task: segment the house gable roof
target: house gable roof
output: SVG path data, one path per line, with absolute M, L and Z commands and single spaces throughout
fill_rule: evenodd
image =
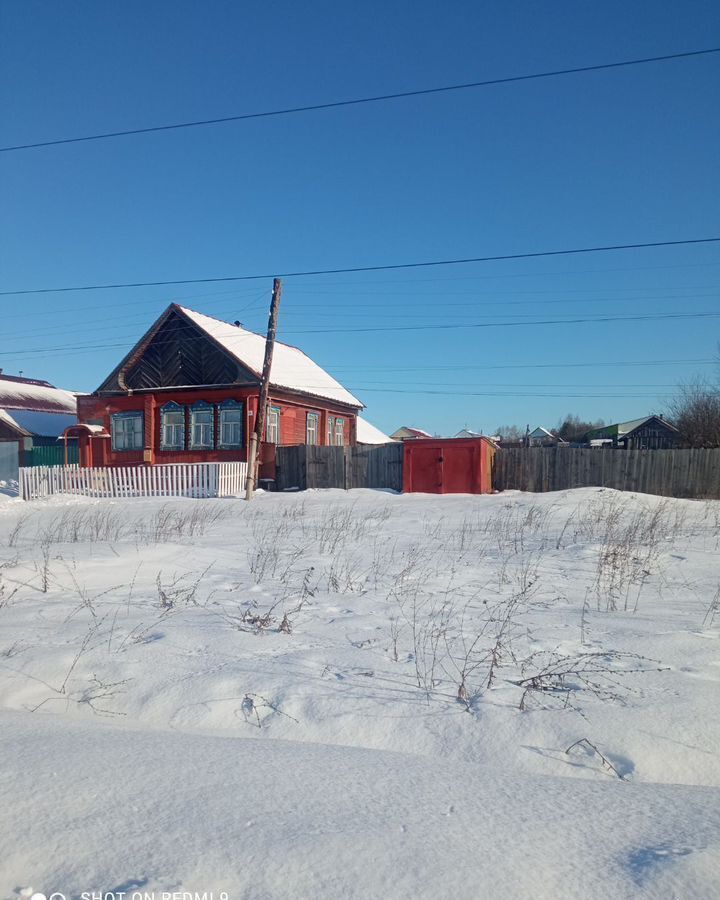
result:
M 408 426 L 400 426 L 390 437 L 393 439 L 406 437 L 421 438 L 428 438 L 432 436 L 429 433 L 421 429 Z
M 16 410 L 8 411 L 0 408 L 0 421 L 15 431 L 19 437 L 58 437 L 69 426 L 74 425 L 78 420 L 74 413 L 28 410 Z
M 38 380 L 28 379 L 0 374 L 0 408 L 8 410 L 31 410 L 41 412 L 50 412 L 75 414 L 77 407 L 77 395 L 73 392 L 57 388 L 47 382 Z
M 381 444 L 395 442 L 388 436 L 362 417 L 358 416 L 356 426 L 356 435 L 358 443 L 371 444 Z
M 531 432 L 528 435 L 529 438 L 551 438 L 556 440 L 560 440 L 558 437 L 547 429 L 541 426 L 538 426 Z
M 645 425 L 652 420 L 656 420 L 671 431 L 677 432 L 679 430 L 668 421 L 656 415 L 651 415 L 621 423 L 616 423 L 591 430 L 586 436 L 587 439 L 593 439 L 605 437 L 611 438 L 612 437 L 624 438 L 629 436 L 634 432 Z
M 205 337 L 227 359 L 233 362 L 237 371 L 235 375 L 213 383 L 229 384 L 233 383 L 258 384 L 261 378 L 265 351 L 266 337 L 176 304 L 171 304 L 99 388 L 98 392 L 124 390 L 129 389 L 126 379 L 145 354 L 152 349 L 152 342 L 162 328 L 178 317 L 196 333 Z M 350 407 L 362 408 L 363 404 L 298 348 L 276 341 L 274 349 L 270 383 L 273 388 L 331 400 Z
M 346 405 L 362 409 L 363 404 L 301 350 L 291 345 L 276 341 L 274 349 L 270 381 L 272 387 L 281 388 L 337 401 Z M 260 378 L 263 366 L 266 337 L 184 307 L 177 308 L 209 335 L 241 364 Z

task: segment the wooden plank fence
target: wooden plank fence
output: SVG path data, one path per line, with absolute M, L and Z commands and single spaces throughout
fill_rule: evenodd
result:
M 679 449 L 657 450 L 558 447 L 554 448 L 506 448 L 496 452 L 493 470 L 493 487 L 497 490 L 514 489 L 533 492 L 554 491 L 578 487 L 597 486 L 672 497 L 720 499 L 720 449 Z
M 163 497 L 184 497 L 207 498 L 239 495 L 243 492 L 247 471 L 247 464 L 243 462 L 221 462 L 213 463 L 179 464 L 150 466 L 81 468 L 77 466 L 40 466 L 19 469 L 19 484 L 20 496 L 28 501 L 56 494 L 69 494 L 100 498 Z
M 379 445 L 361 445 L 346 447 L 302 445 L 276 447 L 276 483 L 278 490 L 322 488 L 338 488 L 342 489 L 361 488 L 390 489 L 402 492 L 403 472 L 403 445 L 398 443 Z

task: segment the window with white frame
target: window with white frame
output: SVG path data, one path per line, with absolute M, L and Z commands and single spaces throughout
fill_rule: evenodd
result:
M 244 408 L 242 403 L 232 400 L 225 400 L 219 406 L 219 447 L 224 448 L 230 448 L 241 447 L 243 442 L 243 436 Z
M 190 447 L 194 449 L 199 448 L 214 448 L 214 407 L 210 404 L 204 401 L 199 401 L 192 406 L 190 410 Z
M 160 450 L 183 450 L 185 446 L 185 409 L 173 401 L 160 408 L 161 435 Z
M 144 448 L 144 417 L 142 411 L 132 411 L 115 414 L 112 417 L 111 429 L 112 433 L 112 449 L 118 451 L 139 450 Z
M 269 443 L 279 444 L 280 440 L 280 409 L 277 407 L 270 407 L 267 412 L 266 431 L 266 442 Z
M 335 417 L 335 440 L 334 442 L 336 446 L 344 446 L 344 418 Z
M 320 429 L 320 413 L 310 412 L 307 413 L 306 432 L 306 443 L 309 445 L 316 445 L 319 443 Z
M 327 416 L 327 445 L 333 445 L 334 441 L 334 425 L 335 419 L 331 416 Z

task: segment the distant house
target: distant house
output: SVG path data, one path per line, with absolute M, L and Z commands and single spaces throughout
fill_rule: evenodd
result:
M 563 445 L 567 445 L 567 442 L 544 427 L 539 426 L 527 434 L 526 439 L 527 445 L 533 447 L 547 447 Z
M 7 375 L 0 372 L 0 441 L 19 442 L 19 465 L 24 466 L 36 464 L 60 464 L 64 462 L 64 446 L 57 440 L 66 428 L 77 423 L 77 393 L 57 388 L 46 381 Z M 68 462 L 77 462 L 77 448 L 75 442 L 69 446 Z
M 401 441 L 433 437 L 429 433 L 421 429 L 407 426 L 402 426 L 393 433 L 390 437 L 393 440 L 399 440 Z
M 357 444 L 374 444 L 378 445 L 393 442 L 393 439 L 385 434 L 362 417 L 358 416 L 357 421 Z
M 484 437 L 480 432 L 476 432 L 470 429 L 464 428 L 453 436 L 455 438 L 467 438 Z
M 659 416 L 653 415 L 621 423 L 616 423 L 591 430 L 586 436 L 586 441 L 592 446 L 598 446 L 607 445 L 627 449 L 671 449 L 681 445 L 681 439 L 678 431 L 671 423 Z
M 78 405 L 79 423 L 73 430 L 79 437 L 81 466 L 123 466 L 143 464 L 245 461 L 257 411 L 266 340 L 262 335 L 172 303 L 93 393 L 80 398 Z M 300 349 L 276 341 L 271 371 L 269 398 L 261 460 L 271 466 L 274 459 L 274 445 L 353 445 L 357 442 L 356 429 L 357 413 L 364 405 Z

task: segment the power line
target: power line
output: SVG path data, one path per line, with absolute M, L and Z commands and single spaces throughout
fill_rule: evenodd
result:
M 432 330 L 444 330 L 462 328 L 485 328 L 530 326 L 567 325 L 623 321 L 676 320 L 711 318 L 720 318 L 720 312 L 704 312 L 700 313 L 683 313 L 613 316 L 586 317 L 570 319 L 552 319 L 525 321 L 490 322 L 478 323 L 447 323 L 428 325 L 388 326 L 378 326 L 297 330 L 290 330 L 283 333 L 288 334 L 362 333 L 375 332 Z
M 373 304 L 365 303 L 366 313 L 338 308 L 327 312 L 325 303 L 320 310 L 312 304 L 287 309 L 284 316 L 302 317 L 304 325 L 309 320 L 320 319 L 346 320 L 369 319 L 376 321 L 380 319 L 425 320 L 426 325 L 437 316 L 438 309 L 436 304 L 414 304 L 415 309 L 427 308 L 425 312 L 390 311 L 384 303 L 384 309 L 375 309 Z M 22 329 L 23 337 L 33 339 L 48 337 L 54 339 L 67 335 L 78 336 L 84 332 L 91 332 L 94 337 L 99 337 L 106 332 L 112 332 L 114 337 L 133 339 L 133 332 L 126 335 L 124 329 L 147 324 L 149 316 L 114 316 L 110 320 L 107 315 L 100 318 L 83 318 L 82 323 L 70 328 L 67 322 L 48 327 Z M 485 312 L 485 307 L 514 305 L 531 303 L 537 306 L 537 301 L 511 301 L 501 301 L 442 303 L 442 314 L 445 321 L 467 316 L 469 311 L 481 314 L 484 319 L 529 319 L 538 316 L 537 310 L 520 314 Z M 575 302 L 602 304 L 607 303 L 655 303 L 679 299 L 709 298 L 716 299 L 716 294 L 704 295 L 628 298 L 573 298 L 569 300 L 542 300 L 543 305 L 560 304 Z M 226 314 L 234 319 L 250 314 L 267 312 L 267 306 L 263 304 L 242 307 Z M 572 312 L 559 312 L 557 316 L 574 316 Z
M 617 316 L 608 316 L 586 317 L 571 319 L 554 319 L 522 321 L 469 323 L 399 326 L 383 326 L 315 329 L 285 330 L 283 335 L 310 334 L 388 332 L 430 330 L 436 331 L 461 328 L 469 329 L 532 326 L 573 325 L 590 323 L 661 320 L 713 319 L 720 318 L 720 312 L 704 312 L 700 313 L 681 313 Z M 25 348 L 9 354 L 0 354 L 0 358 L 12 358 L 23 355 L 43 354 L 82 350 L 124 349 L 128 344 L 89 344 L 63 345 L 59 347 L 47 347 Z M 174 339 L 163 340 L 159 338 L 154 344 L 159 347 L 166 343 L 172 343 Z
M 360 369 L 370 369 L 374 371 L 407 372 L 412 371 L 446 371 L 524 369 L 588 368 L 607 367 L 615 368 L 622 367 L 637 367 L 700 364 L 717 364 L 718 360 L 710 358 L 690 358 L 686 359 L 654 360 L 610 361 L 596 361 L 576 363 L 546 363 L 462 365 L 433 366 L 429 364 L 421 366 L 384 366 L 380 364 L 356 365 L 326 365 L 334 371 L 347 370 L 356 371 Z
M 416 262 L 303 271 L 283 272 L 276 274 L 258 274 L 171 280 L 62 287 L 1 291 L 0 296 L 13 296 L 84 291 L 109 290 L 129 288 L 168 286 L 260 280 L 276 277 L 284 278 L 378 271 L 401 270 L 465 264 L 585 254 L 626 250 L 707 244 L 720 242 L 720 237 L 608 245 L 547 251 L 540 251 L 498 255 Z
M 581 398 L 586 399 L 617 399 L 636 398 L 655 399 L 659 397 L 661 393 L 572 393 L 564 392 L 559 394 L 555 393 L 542 393 L 522 391 L 514 392 L 466 391 L 431 389 L 408 390 L 400 388 L 374 388 L 353 385 L 348 388 L 354 392 L 368 392 L 454 396 L 491 397 L 516 397 L 520 398 L 537 397 L 560 399 L 568 398 L 573 399 Z M 662 391 L 663 396 L 673 397 L 678 395 L 673 394 L 667 395 Z M 720 392 L 711 392 L 719 396 Z
M 247 120 L 273 117 L 375 103 L 487 87 L 533 80 L 657 63 L 718 53 L 720 48 L 709 48 L 699 50 L 578 67 L 548 71 L 421 89 L 336 101 L 207 119 L 130 129 L 2 147 L 0 152 L 8 152 L 136 135 L 214 125 Z

